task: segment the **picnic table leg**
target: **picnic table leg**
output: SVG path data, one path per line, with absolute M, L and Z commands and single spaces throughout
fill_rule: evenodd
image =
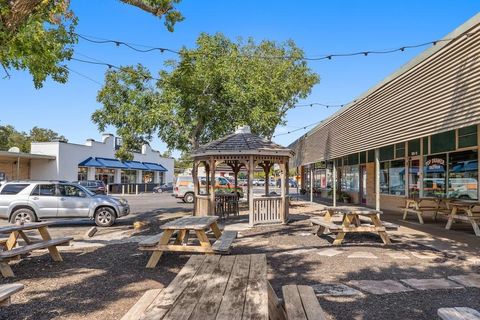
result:
M 211 244 L 204 230 L 195 230 L 198 240 L 199 238 L 200 244 L 203 247 L 211 248 Z M 213 250 L 212 248 L 211 252 L 205 252 L 208 254 L 214 254 Z
M 179 245 L 183 243 L 184 243 L 185 238 L 189 231 L 190 230 L 180 230 L 180 232 L 178 234 L 174 243 L 175 245 Z
M 63 261 L 63 260 L 56 246 L 52 246 L 48 247 L 49 252 L 53 260 L 58 262 Z M 47 227 L 39 227 L 38 230 L 43 240 L 51 240 L 51 237 L 48 231 Z
M 445 227 L 445 229 L 449 230 L 451 228 L 454 218 L 455 214 L 456 216 L 457 211 L 457 207 L 455 206 L 453 206 L 451 213 L 449 216 L 447 223 Z
M 422 212 L 420 208 L 420 204 L 421 200 L 415 203 L 415 208 L 419 222 L 420 224 L 424 224 L 424 221 L 422 216 Z
M 18 231 L 14 231 L 12 232 L 11 232 L 7 241 L 5 245 L 8 251 L 12 249 L 16 246 L 18 237 L 19 236 L 19 232 Z
M 157 250 L 158 251 L 153 251 L 153 252 L 146 266 L 146 268 L 154 268 L 157 264 L 159 260 L 163 253 L 163 251 Z M 164 231 L 162 236 L 158 244 L 159 245 L 164 245 L 168 244 L 169 241 L 172 234 L 173 234 L 174 230 L 173 230 L 168 229 Z
M 469 207 L 467 211 L 466 211 L 468 216 L 470 219 L 471 224 L 474 230 L 476 236 L 480 236 L 480 228 L 478 224 L 474 218 L 473 212 L 472 211 L 472 207 Z
M 332 217 L 334 213 L 335 212 L 328 210 L 330 209 L 327 209 L 325 215 L 324 214 L 324 218 L 327 222 L 331 222 Z
M 338 232 L 336 237 L 333 243 L 333 245 L 340 245 L 343 241 L 346 233 L 342 231 L 343 232 Z M 350 226 L 352 222 L 352 218 L 354 219 L 355 217 L 351 217 L 351 215 L 349 214 L 345 214 L 343 219 L 342 226 L 345 227 L 350 227 Z
M 212 223 L 210 227 L 212 230 L 217 240 L 218 239 L 221 237 L 222 233 L 219 228 L 216 221 Z
M 378 231 L 378 233 L 382 240 L 384 244 L 391 244 L 391 242 L 388 235 L 386 231 Z M 374 215 L 370 216 L 372 223 L 377 227 L 383 227 L 383 225 L 381 221 L 377 215 Z
M 7 278 L 8 277 L 15 277 L 15 276 L 10 266 L 7 261 L 4 261 L 0 262 L 0 271 L 3 277 Z
M 22 231 L 18 231 L 20 236 L 21 236 L 24 241 L 28 244 L 31 244 L 32 242 L 26 234 Z

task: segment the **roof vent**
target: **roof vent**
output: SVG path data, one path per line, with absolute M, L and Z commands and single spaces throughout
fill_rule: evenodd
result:
M 241 126 L 237 127 L 236 132 L 235 130 L 235 134 L 247 133 L 251 133 L 251 131 L 250 126 L 246 125 L 245 126 Z
M 17 147 L 11 147 L 8 151 L 8 152 L 15 153 L 20 153 L 20 149 Z

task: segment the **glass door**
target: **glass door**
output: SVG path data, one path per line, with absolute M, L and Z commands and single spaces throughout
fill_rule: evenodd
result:
M 367 172 L 366 167 L 365 165 L 361 165 L 360 168 L 360 196 L 361 204 L 366 204 L 367 202 Z
M 408 173 L 408 197 L 413 198 L 418 198 L 420 194 L 420 177 L 421 173 L 420 168 L 420 158 L 418 157 L 414 157 L 409 160 Z

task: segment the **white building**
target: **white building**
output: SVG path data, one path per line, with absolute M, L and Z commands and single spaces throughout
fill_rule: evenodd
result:
M 149 145 L 143 145 L 141 151 L 133 153 L 134 157 L 133 161 L 121 162 L 115 158 L 115 153 L 121 142 L 120 138 L 116 138 L 111 134 L 103 134 L 101 142 L 90 139 L 86 141 L 85 145 L 62 142 L 36 142 L 31 144 L 31 154 L 54 156 L 54 160 L 31 163 L 30 174 L 30 179 L 75 181 L 79 180 L 102 180 L 107 184 L 115 184 L 126 183 L 133 184 L 154 183 L 158 184 L 172 182 L 174 178 L 174 159 L 162 157 L 159 152 L 151 149 Z

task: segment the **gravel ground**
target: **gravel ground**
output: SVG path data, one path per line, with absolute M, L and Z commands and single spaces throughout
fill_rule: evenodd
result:
M 26 289 L 14 295 L 12 305 L 0 309 L 0 319 L 118 319 L 149 289 L 167 286 L 189 258 L 189 254 L 165 253 L 155 270 L 144 268 L 149 255 L 138 251 L 136 243 L 125 243 L 96 248 L 90 248 L 62 251 L 64 262 L 54 263 L 48 254 L 38 251 L 17 262 L 12 262 L 12 267 L 17 277 L 13 279 L 1 279 L 0 283 L 22 282 Z M 233 250 L 233 254 L 266 253 L 269 266 L 269 278 L 277 294 L 281 297 L 281 286 L 288 284 L 301 284 L 316 285 L 324 283 L 346 283 L 351 280 L 398 280 L 408 278 L 442 278 L 452 275 L 480 272 L 480 266 L 458 259 L 453 256 L 402 240 L 400 235 L 392 246 L 383 246 L 376 235 L 347 235 L 344 246 L 335 248 L 342 252 L 333 257 L 320 256 L 318 252 L 331 247 L 332 238 L 327 236 L 319 237 L 312 234 L 312 229 L 305 219 L 308 213 L 319 213 L 319 206 L 293 205 L 291 212 L 296 213 L 297 220 L 286 226 L 260 227 L 242 232 Z M 480 289 L 468 289 L 416 291 L 393 294 L 375 295 L 364 292 L 360 295 L 345 297 L 319 296 L 320 303 L 331 319 L 435 319 L 438 307 L 465 306 L 480 309 Z M 377 259 L 348 258 L 349 253 L 368 252 L 375 255 Z M 408 256 L 408 260 L 396 260 L 389 256 L 388 252 L 400 252 Z M 158 230 L 158 225 L 153 225 L 141 234 L 149 234 Z

